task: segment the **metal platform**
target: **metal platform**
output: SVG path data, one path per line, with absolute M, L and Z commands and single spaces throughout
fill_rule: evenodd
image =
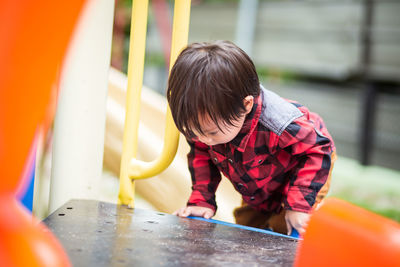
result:
M 90 200 L 71 200 L 43 221 L 58 238 L 64 247 L 68 254 L 73 266 L 208 266 L 292 266 L 298 241 L 294 239 L 247 230 L 202 220 L 183 218 L 159 212 L 137 209 L 129 209 L 125 206 Z

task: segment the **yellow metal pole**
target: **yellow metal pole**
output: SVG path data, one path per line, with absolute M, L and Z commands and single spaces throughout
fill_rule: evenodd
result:
M 141 179 L 154 176 L 161 172 L 168 167 L 174 158 L 177 150 L 179 139 L 179 133 L 174 123 L 169 107 L 168 107 L 163 149 L 159 157 L 151 162 L 144 162 L 136 159 L 138 136 L 140 95 L 142 84 L 147 16 L 148 1 L 143 1 L 139 0 L 133 2 L 130 51 L 128 67 L 128 85 L 127 106 L 123 144 L 123 151 L 121 161 L 119 203 L 128 205 L 134 208 L 134 183 L 129 179 Z M 188 38 L 190 11 L 190 0 L 176 0 L 175 2 L 171 51 L 170 70 L 181 50 L 187 45 Z
M 173 25 L 172 40 L 170 60 L 170 65 L 169 70 L 171 70 L 181 50 L 187 46 L 189 29 L 190 16 L 190 12 L 191 0 L 175 0 L 174 13 Z
M 176 153 L 179 141 L 179 132 L 177 129 L 173 120 L 169 106 L 168 106 L 167 110 L 166 125 L 164 139 L 164 146 L 160 156 L 155 160 L 151 162 L 143 162 L 136 159 L 135 158 L 131 159 L 131 164 L 129 170 L 130 177 L 133 179 L 141 179 L 154 176 L 161 172 L 166 168 L 167 168 L 174 158 Z M 188 40 L 189 25 L 190 19 L 190 10 L 191 0 L 175 0 L 173 24 L 172 39 L 170 62 L 170 71 L 176 59 L 183 48 L 186 47 Z
M 125 125 L 123 139 L 123 150 L 121 158 L 120 179 L 120 188 L 118 200 L 118 203 L 128 205 L 133 208 L 134 206 L 134 185 L 129 176 L 129 163 L 132 158 L 136 158 L 138 138 L 138 132 L 140 109 L 140 98 L 142 86 L 146 38 L 148 9 L 148 0 L 134 0 L 132 3 L 132 17 L 130 37 L 129 57 L 128 64 L 128 83 L 126 105 L 126 110 Z

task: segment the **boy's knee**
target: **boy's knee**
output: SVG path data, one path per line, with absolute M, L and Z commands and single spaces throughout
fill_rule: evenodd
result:
M 235 209 L 233 213 L 235 220 L 236 223 L 242 225 L 259 228 L 264 229 L 268 227 L 268 220 L 270 216 L 268 213 L 268 215 L 260 212 L 256 210 L 250 206 L 246 204 L 243 204 L 242 206 Z

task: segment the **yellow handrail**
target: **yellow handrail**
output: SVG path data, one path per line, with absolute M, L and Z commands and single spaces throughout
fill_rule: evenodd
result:
M 179 139 L 179 133 L 175 126 L 169 107 L 167 110 L 167 115 L 163 149 L 159 157 L 151 162 L 144 162 L 136 159 L 138 143 L 138 134 L 140 107 L 140 99 L 143 77 L 144 60 L 146 36 L 148 5 L 148 0 L 135 0 L 132 6 L 132 16 L 130 46 L 128 65 L 128 88 L 127 93 L 125 125 L 123 139 L 123 150 L 121 159 L 120 180 L 120 188 L 118 202 L 134 208 L 134 181 L 130 179 L 142 179 L 154 176 L 163 171 L 173 160 L 177 150 Z M 190 13 L 190 0 L 175 0 L 174 12 L 170 66 L 170 71 L 181 50 L 187 45 Z

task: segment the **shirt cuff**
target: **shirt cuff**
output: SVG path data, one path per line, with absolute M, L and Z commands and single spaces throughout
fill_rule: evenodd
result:
M 284 208 L 288 210 L 299 211 L 299 212 L 310 213 L 316 200 L 316 195 L 317 195 L 315 191 L 309 188 L 303 187 L 291 186 L 284 201 Z

